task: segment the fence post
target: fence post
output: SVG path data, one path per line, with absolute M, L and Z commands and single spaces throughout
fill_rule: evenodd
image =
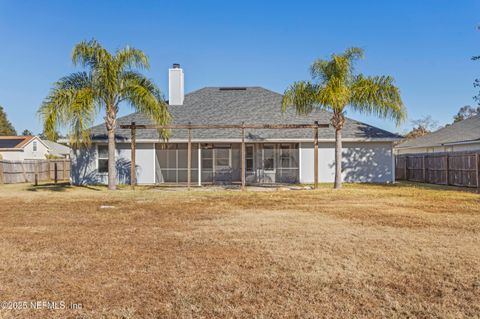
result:
M 63 164 L 63 180 L 65 181 L 67 180 L 66 171 L 66 164 L 67 162 L 65 158 L 64 157 Z
M 445 161 L 447 164 L 446 170 L 447 174 L 447 185 L 450 185 L 450 175 L 449 168 L 448 168 L 450 165 L 448 156 L 448 152 L 446 156 L 445 154 Z
M 426 158 L 424 154 L 422 157 L 422 168 L 423 182 L 426 183 L 426 165 L 425 158 Z
M 54 163 L 54 183 L 57 184 L 58 178 L 58 165 L 56 161 Z
M 405 180 L 408 181 L 408 155 L 405 155 L 405 169 L 404 167 Z
M 314 124 L 315 124 L 314 133 L 314 189 L 317 189 L 318 187 L 318 121 L 315 121 Z
M 4 172 L 3 161 L 0 161 L 0 184 L 4 184 L 5 183 L 4 176 Z
M 480 154 L 478 153 L 475 154 L 476 161 L 475 165 L 476 173 L 476 180 L 477 192 L 480 192 Z
M 34 163 L 34 186 L 38 186 L 38 163 L 36 160 Z

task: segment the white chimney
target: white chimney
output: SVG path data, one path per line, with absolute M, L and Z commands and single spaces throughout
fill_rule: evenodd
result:
M 183 105 L 184 99 L 184 76 L 183 71 L 180 67 L 180 64 L 175 63 L 172 68 L 169 69 L 169 105 Z

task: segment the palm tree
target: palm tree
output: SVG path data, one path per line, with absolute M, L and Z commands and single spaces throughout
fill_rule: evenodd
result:
M 317 59 L 311 66 L 311 73 L 313 81 L 305 81 L 295 82 L 285 90 L 282 102 L 282 110 L 285 111 L 287 107 L 294 106 L 298 114 L 309 114 L 315 109 L 326 109 L 333 113 L 331 123 L 335 130 L 335 188 L 341 188 L 342 179 L 341 175 L 342 149 L 341 131 L 345 121 L 345 110 L 349 105 L 351 109 L 361 113 L 374 114 L 380 117 L 393 119 L 398 125 L 406 119 L 406 112 L 398 89 L 394 84 L 394 79 L 390 76 L 376 76 L 368 77 L 354 72 L 354 61 L 363 58 L 363 49 L 353 47 L 348 49 L 342 55 L 333 54 L 330 60 Z
M 160 125 L 167 124 L 170 118 L 167 107 L 158 88 L 152 81 L 135 70 L 150 68 L 147 56 L 140 50 L 128 46 L 116 51 L 114 55 L 101 46 L 96 40 L 79 42 L 73 49 L 72 60 L 74 65 L 80 65 L 88 70 L 71 74 L 60 79 L 54 86 L 40 108 L 39 113 L 44 125 L 44 131 L 48 138 L 54 138 L 57 128 L 64 127 L 69 130 L 70 142 L 74 147 L 87 146 L 91 143 L 91 137 L 88 128 L 92 126 L 94 120 L 99 112 L 105 112 L 105 123 L 108 134 L 108 189 L 116 190 L 115 144 L 115 136 L 116 120 L 120 104 L 125 101 L 138 111 L 146 114 L 156 123 Z M 166 137 L 167 132 L 161 131 L 163 137 Z

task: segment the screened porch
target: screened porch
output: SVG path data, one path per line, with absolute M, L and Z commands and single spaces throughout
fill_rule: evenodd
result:
M 299 150 L 298 143 L 245 143 L 245 179 L 247 184 L 299 183 Z M 230 184 L 241 183 L 241 143 L 192 143 L 191 162 L 191 182 L 199 185 L 208 184 Z M 156 184 L 186 184 L 188 179 L 188 143 L 160 143 L 156 145 L 155 164 Z

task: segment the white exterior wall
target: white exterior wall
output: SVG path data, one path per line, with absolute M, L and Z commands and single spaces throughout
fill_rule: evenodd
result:
M 349 182 L 394 182 L 394 161 L 391 142 L 344 142 L 343 147 L 342 176 L 344 181 Z M 333 182 L 335 173 L 335 145 L 333 141 L 330 143 L 319 143 L 318 159 L 319 175 L 319 182 Z M 300 143 L 300 183 L 313 183 L 314 179 L 314 148 L 313 143 Z
M 107 184 L 108 180 L 108 173 L 98 173 L 98 161 L 97 144 L 92 144 L 91 148 L 72 151 L 72 182 L 75 184 Z M 155 151 L 153 143 L 137 143 L 136 148 L 136 162 L 137 184 L 152 184 L 155 182 L 154 161 Z M 131 151 L 129 143 L 117 143 L 116 148 L 117 183 L 122 184 L 130 184 Z
M 24 154 L 23 150 L 18 150 L 14 151 L 4 151 L 0 152 L 1 157 L 3 160 L 16 161 L 20 161 L 24 160 Z

